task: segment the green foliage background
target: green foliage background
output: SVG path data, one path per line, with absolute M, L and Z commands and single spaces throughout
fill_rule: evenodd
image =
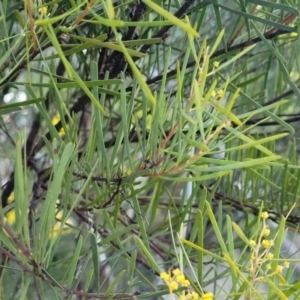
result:
M 269 211 L 275 243 L 272 270 L 284 259 L 289 259 L 290 251 L 281 251 L 283 240 L 293 247 L 299 221 L 298 199 L 299 195 L 298 132 L 299 68 L 298 1 L 260 1 L 256 0 L 216 1 L 145 0 L 141 1 L 102 0 L 80 1 L 4 1 L 0 3 L 0 118 L 2 200 L 0 242 L 1 264 L 0 275 L 1 299 L 161 299 L 169 294 L 169 289 L 159 277 L 160 273 L 179 267 L 191 281 L 191 288 L 200 295 L 209 290 L 219 299 L 253 299 L 253 286 L 266 292 L 254 294 L 259 299 L 296 299 L 299 295 L 297 277 L 297 259 L 291 260 L 292 266 L 283 276 L 284 280 L 274 276 L 263 286 L 255 286 L 248 275 L 249 240 L 260 231 L 259 212 Z M 15 222 L 8 217 L 13 210 Z

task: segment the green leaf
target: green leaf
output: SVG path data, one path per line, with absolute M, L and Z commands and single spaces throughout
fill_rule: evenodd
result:
M 184 22 L 177 18 L 172 14 L 165 10 L 163 8 L 152 1 L 150 0 L 141 0 L 152 9 L 167 19 L 175 25 L 179 27 L 185 31 L 191 34 L 195 37 L 198 37 L 199 35 L 190 25 Z

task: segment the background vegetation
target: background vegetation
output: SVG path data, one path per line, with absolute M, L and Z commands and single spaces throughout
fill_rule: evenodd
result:
M 51 1 L 35 0 L 14 1 L 2 0 L 0 4 L 0 118 L 2 200 L 0 242 L 1 263 L 0 274 L 0 299 L 213 299 L 298 299 L 300 292 L 298 257 L 299 192 L 298 133 L 299 69 L 298 0 L 265 1 L 255 0 L 216 1 L 210 0 L 129 0 Z

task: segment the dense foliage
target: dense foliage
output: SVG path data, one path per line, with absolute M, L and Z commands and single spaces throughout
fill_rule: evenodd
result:
M 85 1 L 3 0 L 0 4 L 0 119 L 2 200 L 0 240 L 1 265 L 0 272 L 0 299 L 137 299 L 288 299 L 299 298 L 297 275 L 299 271 L 297 242 L 299 217 L 298 200 L 299 196 L 298 131 L 299 72 L 298 1 L 222 0 L 95 0 Z

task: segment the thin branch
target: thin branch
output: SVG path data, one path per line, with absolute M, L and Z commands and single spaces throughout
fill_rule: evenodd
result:
M 215 58 L 227 53 L 229 53 L 235 51 L 242 50 L 251 45 L 261 42 L 261 38 L 259 36 L 248 41 L 243 42 L 239 44 L 229 47 L 226 49 L 221 49 L 215 52 L 211 57 L 211 58 Z M 265 39 L 272 39 L 284 34 L 290 33 L 291 32 L 284 30 L 280 29 L 276 31 L 268 34 L 264 34 Z M 147 80 L 147 84 L 151 84 L 156 83 L 162 79 L 164 75 L 159 75 Z M 167 78 L 169 78 L 175 75 L 177 71 L 178 70 L 174 69 L 168 72 L 167 73 Z M 196 64 L 192 61 L 187 64 L 187 68 L 193 68 Z M 294 26 L 294 30 L 298 29 Z

